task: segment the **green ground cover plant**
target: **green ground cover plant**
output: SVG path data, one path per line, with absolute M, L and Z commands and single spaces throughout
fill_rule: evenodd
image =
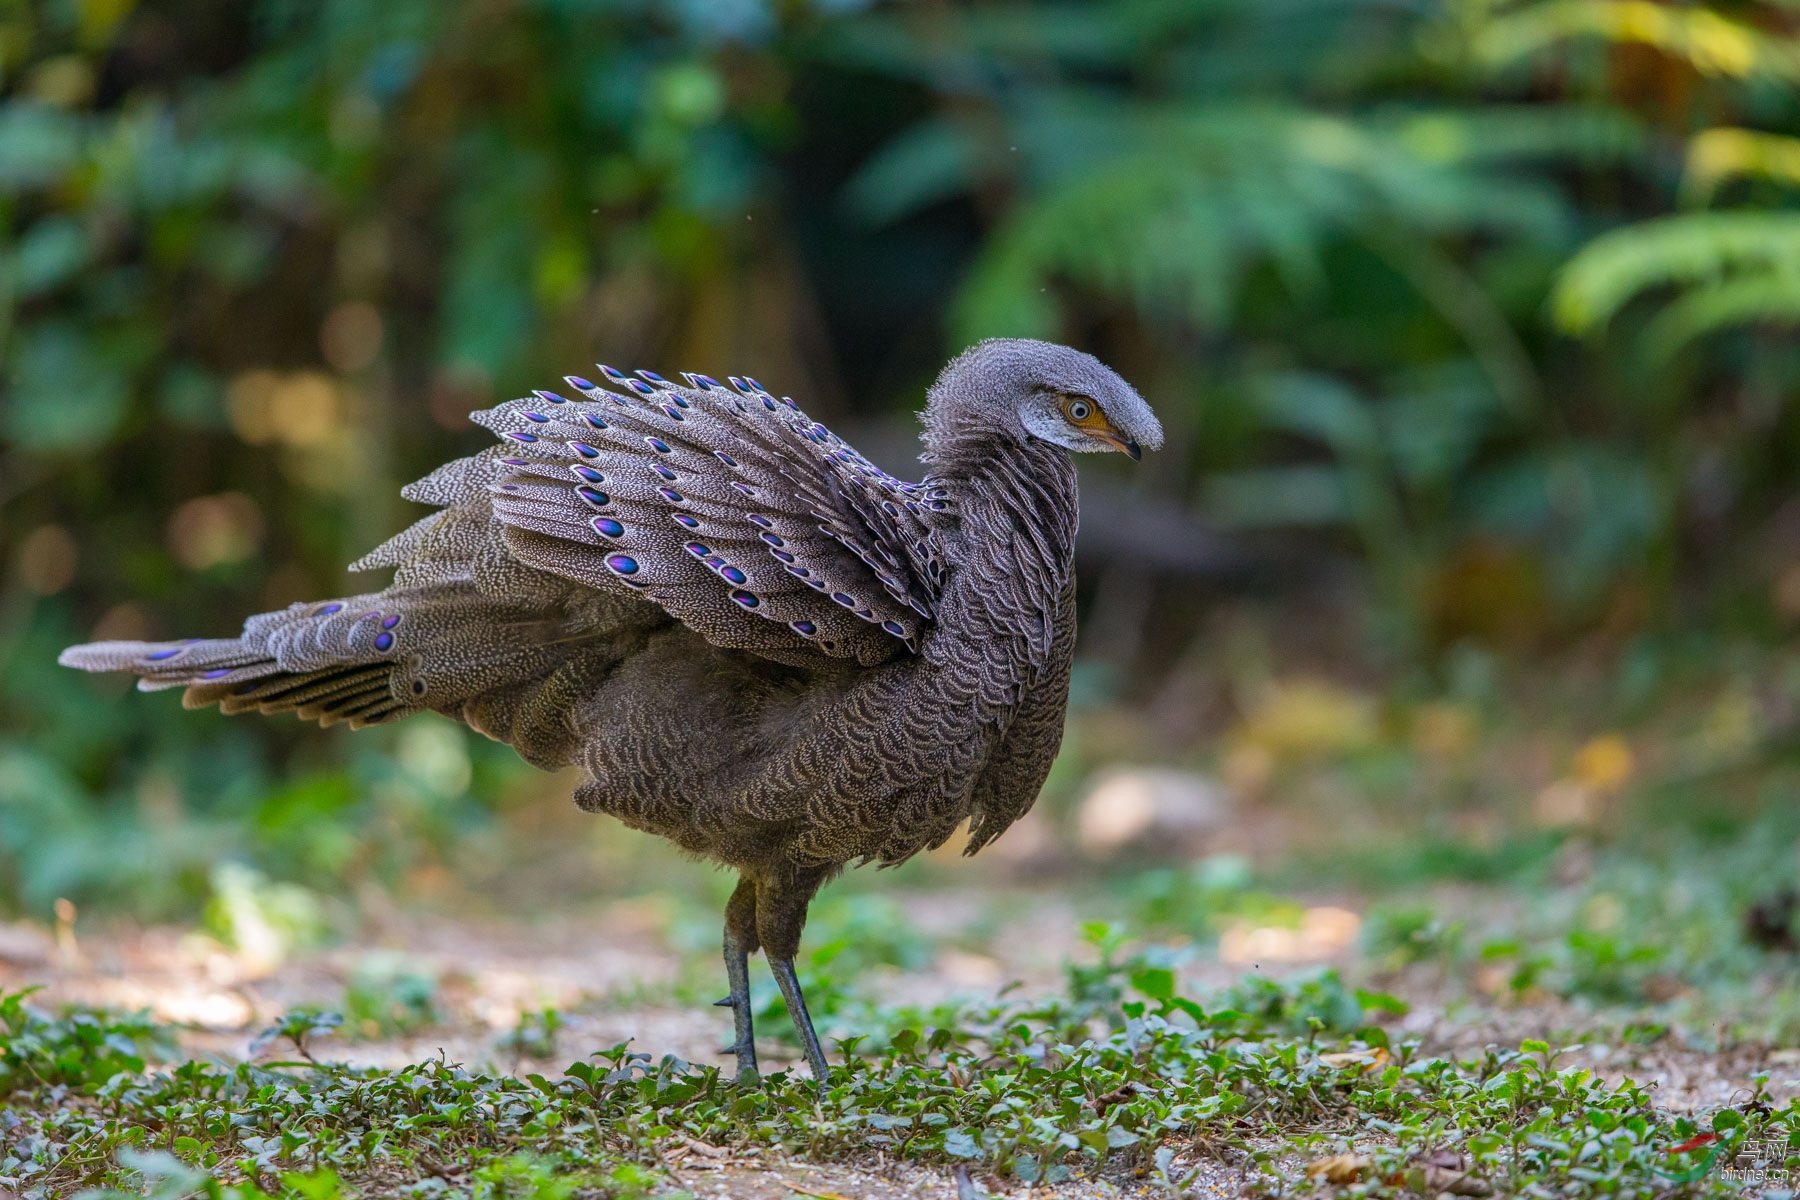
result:
M 1647 1088 L 1567 1066 L 1540 1040 L 1459 1057 L 1432 1056 L 1378 1023 L 1406 1006 L 1394 996 L 1350 990 L 1329 972 L 1289 986 L 1260 981 L 1203 1003 L 1180 993 L 1176 975 L 1155 952 L 1122 953 L 1115 932 L 1096 931 L 1105 951 L 1099 965 L 1071 970 L 1062 995 L 931 1010 L 890 1009 L 881 1035 L 847 1040 L 823 1097 L 804 1076 L 780 1072 L 737 1083 L 713 1067 L 611 1047 L 575 1061 L 560 1075 L 513 1076 L 436 1059 L 392 1070 L 336 1066 L 321 1043 L 336 1021 L 297 1012 L 265 1034 L 261 1060 L 147 1065 L 159 1031 L 140 1020 L 90 1012 L 43 1013 L 18 994 L 0 1003 L 8 1110 L 0 1120 L 0 1175 L 24 1196 L 100 1195 L 333 1197 L 362 1195 L 629 1196 L 672 1186 L 665 1155 L 687 1142 L 770 1151 L 814 1161 L 886 1159 L 977 1166 L 1017 1182 L 1139 1175 L 1176 1198 L 1198 1155 L 1233 1165 L 1254 1195 L 1344 1184 L 1360 1195 L 1459 1194 L 1656 1196 L 1733 1193 L 1717 1164 L 1781 1149 L 1773 1171 L 1800 1164 L 1800 1102 L 1771 1106 L 1758 1083 L 1725 1108 L 1676 1116 L 1657 1108 Z

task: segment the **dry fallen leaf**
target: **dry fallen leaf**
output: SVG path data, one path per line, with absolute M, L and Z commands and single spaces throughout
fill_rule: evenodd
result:
M 1319 1061 L 1328 1066 L 1341 1069 L 1357 1067 L 1364 1073 L 1385 1065 L 1391 1060 L 1391 1056 L 1385 1047 L 1378 1047 L 1362 1050 L 1323 1054 L 1319 1056 Z
M 781 1179 L 782 1184 L 795 1193 L 823 1200 L 850 1200 L 839 1192 L 814 1190 L 795 1183 L 789 1180 Z
M 1404 1175 L 1407 1187 L 1426 1195 L 1487 1196 L 1492 1192 L 1491 1184 L 1470 1175 L 1471 1165 L 1463 1155 L 1451 1150 L 1439 1150 L 1415 1156 Z
M 1333 1184 L 1350 1184 L 1358 1182 L 1373 1162 L 1367 1157 L 1353 1153 L 1345 1153 L 1318 1159 L 1305 1168 L 1306 1177 L 1316 1182 L 1320 1180 Z

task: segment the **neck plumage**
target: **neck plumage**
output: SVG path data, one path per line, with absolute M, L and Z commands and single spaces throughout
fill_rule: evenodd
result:
M 1072 556 L 1078 516 L 1076 474 L 1069 452 L 1050 443 L 989 433 L 984 436 L 933 438 L 925 459 L 931 469 L 931 483 L 947 489 L 960 525 L 952 557 L 969 602 L 992 624 L 1011 629 L 1024 638 L 1030 657 L 1040 660 L 1047 651 L 1073 572 Z

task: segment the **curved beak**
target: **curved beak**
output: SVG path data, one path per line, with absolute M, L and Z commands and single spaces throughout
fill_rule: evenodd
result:
M 1121 434 L 1115 430 L 1109 429 L 1096 431 L 1092 434 L 1118 451 L 1127 455 L 1134 461 L 1140 461 L 1142 456 L 1141 448 L 1135 440 Z

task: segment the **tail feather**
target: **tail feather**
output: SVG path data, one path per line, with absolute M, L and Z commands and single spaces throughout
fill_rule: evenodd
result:
M 425 518 L 365 558 L 358 567 L 399 566 L 392 584 L 382 592 L 304 604 L 250 617 L 238 638 L 157 642 L 104 642 L 67 648 L 58 659 L 63 665 L 89 671 L 129 671 L 143 690 L 183 687 L 186 707 L 219 706 L 224 713 L 289 713 L 325 725 L 347 722 L 354 728 L 397 720 L 429 708 L 512 744 L 528 762 L 551 768 L 572 760 L 575 738 L 568 714 L 574 697 L 617 664 L 622 648 L 670 619 L 659 607 L 634 597 L 600 593 L 520 564 L 509 552 L 505 528 L 490 520 L 484 481 L 506 465 L 491 453 L 449 464 L 408 491 L 417 498 L 455 506 Z
M 405 655 L 397 628 L 404 623 L 405 607 L 390 596 L 365 595 L 296 606 L 250 618 L 241 637 L 230 639 L 186 639 L 168 642 L 111 641 L 69 647 L 58 658 L 62 665 L 93 672 L 128 671 L 137 674 L 140 691 L 184 687 L 183 706 L 194 709 L 218 704 L 224 712 L 296 713 L 327 726 L 347 720 L 356 728 L 420 709 L 394 694 L 393 678 Z
M 354 728 L 393 721 L 430 708 L 517 745 L 530 761 L 556 766 L 572 752 L 572 736 L 563 707 L 545 717 L 530 702 L 546 686 L 560 698 L 567 669 L 578 665 L 585 680 L 609 668 L 617 656 L 595 654 L 596 627 L 590 620 L 496 597 L 464 584 L 397 587 L 383 593 L 295 606 L 249 618 L 240 638 L 159 642 L 103 642 L 70 647 L 58 657 L 63 665 L 88 671 L 137 673 L 142 691 L 181 687 L 186 708 L 218 705 L 223 713 L 291 713 L 326 726 L 346 722 Z
M 351 662 L 316 670 L 290 671 L 247 638 L 155 643 L 115 641 L 74 646 L 63 651 L 58 660 L 62 665 L 92 672 L 130 671 L 140 675 L 137 686 L 142 692 L 184 687 L 183 706 L 194 710 L 217 704 L 225 714 L 294 712 L 325 727 L 346 721 L 357 728 L 417 712 L 424 705 L 408 704 L 394 694 L 393 679 L 398 664 Z

